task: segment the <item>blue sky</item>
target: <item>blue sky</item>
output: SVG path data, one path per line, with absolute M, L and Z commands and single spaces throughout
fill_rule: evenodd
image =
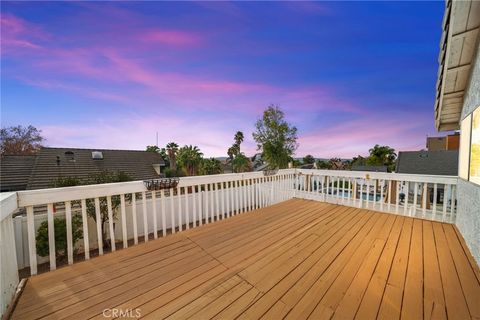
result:
M 246 138 L 243 149 L 250 155 L 256 151 L 251 135 L 255 121 L 269 104 L 277 104 L 285 111 L 287 119 L 299 129 L 298 157 L 310 153 L 317 157 L 349 157 L 365 153 L 376 143 L 392 146 L 398 150 L 416 150 L 425 147 L 425 136 L 435 134 L 433 110 L 439 46 L 444 2 L 105 2 L 2 2 L 1 86 L 2 126 L 33 124 L 42 130 L 49 146 L 125 149 L 144 149 L 145 145 L 154 144 L 157 130 L 161 146 L 169 142 L 198 145 L 207 156 L 225 156 L 237 130 L 244 131 Z

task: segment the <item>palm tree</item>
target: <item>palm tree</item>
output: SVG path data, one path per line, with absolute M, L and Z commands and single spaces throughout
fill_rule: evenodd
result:
M 200 169 L 200 173 L 204 175 L 208 175 L 219 174 L 223 173 L 223 169 L 222 164 L 220 160 L 213 158 L 209 158 L 211 159 L 204 159 L 201 164 Z
M 240 146 L 241 144 L 244 140 L 244 136 L 243 132 L 239 131 L 237 131 L 234 137 L 235 144 L 238 148 L 237 154 L 238 154 L 242 151 L 240 151 Z
M 178 157 L 179 165 L 185 170 L 186 174 L 190 176 L 196 174 L 199 166 L 203 158 L 203 154 L 197 146 L 188 145 L 190 146 L 186 145 L 178 150 Z
M 170 169 L 175 170 L 176 170 L 176 158 L 178 151 L 178 144 L 174 142 L 171 142 L 166 145 L 166 149 L 167 151 L 170 164 Z
M 388 146 L 381 146 L 377 144 L 369 150 L 369 156 L 367 159 L 367 165 L 383 165 L 388 166 L 389 171 L 394 170 L 395 166 L 395 162 L 397 155 L 394 149 Z
M 233 160 L 233 168 L 235 172 L 246 172 L 251 171 L 252 166 L 251 163 L 250 159 L 243 154 L 244 153 L 239 153 Z

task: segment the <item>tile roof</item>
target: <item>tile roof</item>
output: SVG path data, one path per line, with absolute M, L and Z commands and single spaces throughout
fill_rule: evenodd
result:
M 353 171 L 358 171 L 377 172 L 388 172 L 388 167 L 386 166 L 379 166 L 357 165 L 353 165 L 351 169 Z
M 444 150 L 442 151 L 415 151 L 399 152 L 396 169 L 397 173 L 419 174 L 436 175 L 443 175 L 458 176 L 458 157 L 459 153 L 458 150 Z
M 46 147 L 41 149 L 34 159 L 31 170 L 28 174 L 28 182 L 25 189 L 38 189 L 51 187 L 53 181 L 59 177 L 76 177 L 80 179 L 85 179 L 91 174 L 100 172 L 105 170 L 114 171 L 122 171 L 131 176 L 133 180 L 143 180 L 147 179 L 158 178 L 158 175 L 152 165 L 157 164 L 164 165 L 164 161 L 160 155 L 154 152 L 126 150 L 88 149 L 66 148 L 48 148 Z M 7 167 L 3 171 L 3 160 L 2 162 L 2 180 L 9 181 L 18 174 L 13 164 Z M 92 159 L 92 151 L 100 151 L 103 155 L 103 159 Z M 25 178 L 27 173 L 24 169 L 25 174 L 21 177 Z M 13 158 L 11 162 L 16 162 Z M 60 161 L 57 165 L 57 159 Z
M 0 162 L 0 192 L 12 191 L 25 190 L 35 162 L 35 155 L 2 155 Z

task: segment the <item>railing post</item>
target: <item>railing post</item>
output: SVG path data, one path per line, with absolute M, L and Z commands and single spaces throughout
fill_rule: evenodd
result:
M 37 262 L 36 243 L 36 239 L 35 234 L 36 232 L 34 224 L 34 213 L 33 206 L 29 206 L 26 208 L 27 216 L 27 229 L 28 239 L 29 255 L 29 259 L 30 271 L 31 275 L 36 275 L 37 273 Z

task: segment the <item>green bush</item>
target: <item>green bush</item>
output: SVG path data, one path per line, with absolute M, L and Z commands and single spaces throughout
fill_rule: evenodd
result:
M 55 246 L 56 256 L 65 256 L 67 253 L 67 243 L 66 220 L 61 218 L 55 218 L 54 221 Z M 36 246 L 38 255 L 43 257 L 49 255 L 48 221 L 43 221 L 37 231 L 36 240 Z M 77 215 L 72 215 L 72 232 L 73 246 L 80 239 L 83 237 L 82 226 L 82 222 L 81 217 Z

